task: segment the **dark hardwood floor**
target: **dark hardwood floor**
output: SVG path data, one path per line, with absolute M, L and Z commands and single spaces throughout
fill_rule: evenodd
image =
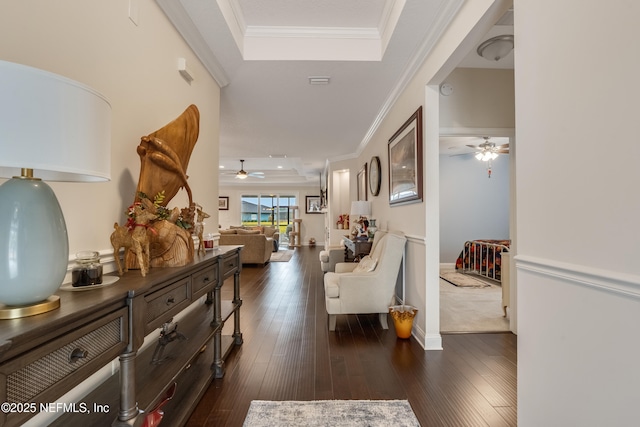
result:
M 226 361 L 226 375 L 213 382 L 190 418 L 187 426 L 241 426 L 252 400 L 408 399 L 422 426 L 516 426 L 516 336 L 512 334 L 467 334 L 443 335 L 444 351 L 424 351 L 413 337 L 409 340 L 397 339 L 391 319 L 388 330 L 382 330 L 375 315 L 339 316 L 336 331 L 329 333 L 324 303 L 323 276 L 318 259 L 319 248 L 297 248 L 290 262 L 273 262 L 264 267 L 244 266 L 241 276 L 241 322 L 244 344 L 232 351 Z M 230 292 L 230 284 L 224 284 L 224 293 Z

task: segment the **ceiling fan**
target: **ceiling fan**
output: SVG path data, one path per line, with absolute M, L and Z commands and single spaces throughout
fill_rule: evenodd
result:
M 248 172 L 244 170 L 244 160 L 241 159 L 240 162 L 241 162 L 241 166 L 240 170 L 234 173 L 236 179 L 245 179 L 248 177 L 256 178 L 260 178 L 260 179 L 264 178 L 264 173 L 262 172 Z
M 475 154 L 476 159 L 484 161 L 488 161 L 493 160 L 498 157 L 499 154 L 509 154 L 509 143 L 497 146 L 495 143 L 489 141 L 491 137 L 483 137 L 484 140 L 485 141 L 478 145 L 466 145 L 469 147 L 477 150 Z

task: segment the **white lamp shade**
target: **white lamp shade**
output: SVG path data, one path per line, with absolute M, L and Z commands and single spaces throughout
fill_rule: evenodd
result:
M 371 216 L 371 202 L 365 201 L 352 201 L 351 206 L 350 217 L 354 219 L 354 220 L 361 216 L 366 217 Z
M 104 181 L 110 179 L 110 144 L 111 106 L 105 98 L 88 87 L 58 75 L 21 65 L 0 61 L 0 177 L 14 177 L 0 185 L 0 304 L 4 307 L 0 312 L 1 318 L 13 318 L 14 313 L 22 313 L 23 306 L 42 306 L 44 300 L 50 300 L 63 281 L 67 270 L 69 245 L 66 226 L 62 211 L 54 193 L 44 180 L 67 181 Z M 23 315 L 33 315 L 58 307 L 51 304 Z M 22 175 L 22 169 L 33 169 L 33 178 L 27 170 Z
M 7 178 L 20 175 L 21 168 L 34 169 L 34 177 L 54 181 L 105 181 L 110 179 L 111 106 L 104 97 L 89 87 L 61 76 L 34 68 L 0 60 L 0 177 Z

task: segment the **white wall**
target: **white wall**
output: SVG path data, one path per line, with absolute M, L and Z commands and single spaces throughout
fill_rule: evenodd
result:
M 135 25 L 128 17 L 128 0 L 95 1 L 63 0 L 53 2 L 29 0 L 3 3 L 0 17 L 0 59 L 23 64 L 60 74 L 88 85 L 109 98 L 112 108 L 111 182 L 97 184 L 77 183 L 50 183 L 63 209 L 68 229 L 70 253 L 88 249 L 111 255 L 109 238 L 115 222 L 124 222 L 125 210 L 133 201 L 141 164 L 136 149 L 141 137 L 158 129 L 177 117 L 191 104 L 196 104 L 201 112 L 200 134 L 187 171 L 195 200 L 212 216 L 210 223 L 217 224 L 217 177 L 220 90 L 190 49 L 152 0 L 139 0 L 139 25 Z M 177 70 L 178 57 L 185 57 L 197 78 L 190 85 L 183 80 Z M 183 207 L 187 205 L 185 195 L 180 193 L 169 205 Z
M 471 128 L 498 128 L 512 129 L 515 122 L 514 97 L 514 71 L 509 69 L 491 69 L 457 68 L 444 80 L 453 86 L 453 93 L 448 96 L 440 96 L 440 128 Z
M 0 59 L 32 66 L 62 75 L 88 85 L 109 98 L 112 110 L 111 182 L 96 184 L 74 183 L 51 183 L 63 210 L 67 224 L 71 254 L 84 249 L 99 250 L 106 260 L 113 259 L 109 239 L 114 222 L 123 222 L 125 209 L 133 201 L 141 164 L 136 151 L 141 136 L 151 133 L 177 117 L 190 104 L 197 105 L 201 114 L 199 138 L 192 155 L 188 170 L 189 180 L 195 200 L 211 215 L 210 224 L 217 224 L 218 142 L 220 89 L 152 0 L 139 0 L 139 25 L 134 25 L 128 18 L 128 0 L 93 1 L 77 0 L 40 1 L 28 0 L 17 2 L 3 2 L 0 18 Z M 78 401 L 86 392 L 112 374 L 118 362 L 104 368 L 60 400 L 66 403 Z M 181 78 L 177 70 L 178 57 L 186 58 L 197 79 L 189 85 Z M 26 424 L 35 426 L 48 425 L 52 414 L 41 413 Z M 169 206 L 186 206 L 186 196 L 180 193 Z
M 403 231 L 408 237 L 406 249 L 407 258 L 405 302 L 419 308 L 414 324 L 414 336 L 428 349 L 441 349 L 439 318 L 439 279 L 438 275 L 439 255 L 439 216 L 438 147 L 439 123 L 437 93 L 424 87 L 436 80 L 444 81 L 458 63 L 444 69 L 452 60 L 452 55 L 459 56 L 458 62 L 467 53 L 459 50 L 468 34 L 476 27 L 477 23 L 488 15 L 501 16 L 508 6 L 509 1 L 495 0 L 479 0 L 471 2 L 464 2 L 443 35 L 431 50 L 429 56 L 399 95 L 350 169 L 354 178 L 364 162 L 369 162 L 372 156 L 380 156 L 383 175 L 380 196 L 372 198 L 372 209 L 379 221 L 380 228 Z M 387 148 L 388 140 L 422 104 L 424 108 L 425 155 L 423 161 L 425 173 L 424 181 L 424 202 L 391 207 L 388 201 L 388 163 Z
M 640 58 L 638 54 L 640 3 L 622 0 L 603 2 L 572 0 L 523 0 L 516 3 L 515 17 L 517 166 L 518 255 L 516 259 L 518 287 L 518 421 L 521 426 L 568 426 L 637 425 L 640 418 L 640 368 L 640 342 L 637 338 L 640 331 L 640 233 L 638 227 L 640 200 L 636 194 L 640 179 L 637 119 L 637 101 L 640 96 Z
M 487 162 L 478 161 L 473 155 L 452 157 L 440 154 L 440 263 L 454 263 L 466 241 L 477 239 L 509 239 L 509 183 L 510 179 L 509 166 L 509 155 L 501 155 L 493 161 L 491 179 L 487 174 Z
M 273 194 L 284 195 L 292 195 L 297 197 L 299 209 L 298 213 L 298 217 L 302 219 L 301 226 L 300 242 L 303 246 L 308 245 L 309 238 L 314 237 L 318 246 L 324 245 L 324 218 L 325 214 L 320 214 L 316 213 L 310 214 L 305 213 L 306 196 L 320 196 L 319 186 L 280 186 L 276 187 L 266 186 L 254 186 L 247 184 L 248 185 L 228 186 L 221 186 L 219 189 L 219 195 L 229 197 L 229 210 L 223 211 L 219 211 L 219 223 L 222 228 L 225 229 L 232 225 L 240 225 L 241 221 L 241 195 Z

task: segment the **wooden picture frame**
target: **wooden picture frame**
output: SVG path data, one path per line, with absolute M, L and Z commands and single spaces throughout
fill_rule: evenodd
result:
M 367 164 L 366 162 L 360 170 L 357 175 L 357 201 L 367 201 L 368 194 L 367 193 Z
M 421 202 L 423 198 L 423 155 L 422 142 L 423 138 L 422 125 L 422 105 L 416 111 L 400 128 L 390 139 L 388 145 L 389 191 L 389 202 L 392 206 L 401 204 Z
M 229 210 L 229 197 L 223 196 L 221 197 L 219 197 L 219 204 L 218 209 L 221 210 Z
M 310 214 L 318 214 L 322 213 L 321 196 L 306 196 L 305 199 L 306 202 L 305 207 L 306 205 L 305 213 Z

